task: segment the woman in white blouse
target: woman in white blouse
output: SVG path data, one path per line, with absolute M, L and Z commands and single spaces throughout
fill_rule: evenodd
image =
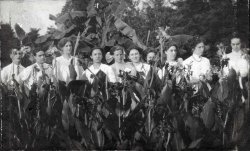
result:
M 130 71 L 132 76 L 136 76 L 137 74 L 138 72 L 142 78 L 143 76 L 143 80 L 144 78 L 145 80 L 148 73 L 150 70 L 150 65 L 145 63 L 142 63 L 141 60 L 141 55 L 138 49 L 134 48 L 132 48 L 131 50 L 130 48 L 129 54 L 129 58 L 131 61 L 132 62 L 128 62 L 125 71 Z
M 114 64 L 111 65 L 112 68 L 115 74 L 116 80 L 117 82 L 121 82 L 121 78 L 119 77 L 120 71 L 124 71 L 126 67 L 126 63 L 124 61 L 124 48 L 120 46 L 115 46 L 111 48 L 110 53 L 113 57 L 115 61 Z
M 249 63 L 246 58 L 246 53 L 245 55 L 241 49 L 241 39 L 238 37 L 236 36 L 232 38 L 231 41 L 232 52 L 222 57 L 224 57 L 229 59 L 228 64 L 228 66 L 224 68 L 224 72 L 226 76 L 227 75 L 229 74 L 229 69 L 233 69 L 235 70 L 237 75 L 243 78 L 246 77 L 249 73 Z
M 105 64 L 101 63 L 103 57 L 102 50 L 101 48 L 93 48 L 91 52 L 91 56 L 90 56 L 93 61 L 93 64 L 88 68 L 87 68 L 83 74 L 88 80 L 91 84 L 93 82 L 94 78 L 95 75 L 98 74 L 99 71 L 101 71 L 105 73 L 109 82 L 115 83 L 116 81 L 115 73 L 113 71 L 111 67 Z M 103 82 L 105 82 L 104 80 Z
M 193 53 L 190 57 L 185 60 L 184 61 L 183 63 L 187 70 L 189 68 L 191 72 L 189 73 L 191 73 L 190 77 L 190 81 L 191 83 L 195 83 L 201 80 L 209 79 L 211 77 L 208 77 L 210 70 L 210 61 L 206 57 L 202 57 L 203 53 L 205 49 L 204 41 L 202 39 L 195 37 L 197 38 L 192 39 L 192 41 L 190 41 L 190 43 Z
M 73 80 L 77 80 L 81 79 L 81 76 L 80 76 L 83 71 L 83 68 L 79 65 L 78 60 L 77 58 L 72 56 L 73 45 L 71 40 L 68 38 L 63 38 L 59 41 L 58 46 L 61 51 L 62 55 L 54 60 L 53 61 L 54 74 L 58 80 L 66 82 L 66 84 Z
M 173 44 L 171 44 L 167 47 L 168 49 L 163 52 L 166 54 L 166 61 L 163 68 L 162 69 L 158 71 L 158 75 L 161 80 L 165 75 L 166 73 L 165 69 L 166 71 L 166 67 L 169 71 L 171 68 L 172 67 L 177 65 L 176 59 L 177 53 L 177 46 Z

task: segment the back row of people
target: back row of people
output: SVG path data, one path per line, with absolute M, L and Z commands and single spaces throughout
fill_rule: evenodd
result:
M 103 56 L 103 52 L 101 48 L 93 48 L 90 54 L 93 64 L 86 69 L 85 70 L 80 66 L 76 57 L 72 56 L 73 44 L 69 39 L 63 38 L 58 42 L 58 47 L 61 51 L 61 56 L 54 59 L 52 65 L 46 64 L 45 51 L 38 49 L 34 52 L 36 63 L 25 68 L 20 64 L 21 60 L 21 52 L 17 49 L 13 49 L 10 56 L 12 59 L 12 63 L 4 68 L 1 73 L 1 78 L 2 82 L 9 85 L 13 84 L 14 78 L 19 84 L 23 84 L 30 89 L 32 84 L 40 80 L 50 79 L 63 81 L 67 84 L 72 80 L 77 80 L 86 79 L 92 84 L 94 75 L 101 71 L 105 73 L 109 82 L 121 82 L 121 78 L 119 76 L 120 71 L 124 71 L 129 72 L 131 76 L 137 76 L 138 74 L 145 79 L 150 69 L 150 64 L 141 61 L 141 52 L 135 48 L 130 49 L 128 53 L 129 62 L 124 62 L 125 50 L 120 46 L 116 46 L 111 49 L 110 52 L 116 62 L 110 66 L 102 63 Z M 204 80 L 208 79 L 211 67 L 210 66 L 210 61 L 206 57 L 202 57 L 205 48 L 204 41 L 198 38 L 196 38 L 191 42 L 192 52 L 191 56 L 183 61 L 182 58 L 176 59 L 178 46 L 171 44 L 163 51 L 166 55 L 166 61 L 163 66 L 157 69 L 159 78 L 162 79 L 168 69 L 166 66 L 175 66 L 180 62 L 184 67 L 189 68 L 192 73 L 190 81 L 194 83 L 200 80 Z M 232 52 L 223 56 L 229 58 L 229 62 L 228 66 L 223 73 L 228 74 L 226 70 L 233 69 L 242 77 L 247 77 L 249 70 L 249 65 L 241 50 L 241 43 L 240 38 L 234 36 L 231 41 Z M 148 52 L 147 61 L 152 60 L 156 54 L 155 52 Z

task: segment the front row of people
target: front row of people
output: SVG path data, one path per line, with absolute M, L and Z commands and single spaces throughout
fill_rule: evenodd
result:
M 141 61 L 141 55 L 139 50 L 135 48 L 129 50 L 128 56 L 131 62 L 124 62 L 125 51 L 122 47 L 118 46 L 113 47 L 110 52 L 116 62 L 110 66 L 102 63 L 103 54 L 101 48 L 93 48 L 90 56 L 93 62 L 93 64 L 84 71 L 82 67 L 79 64 L 76 58 L 72 56 L 72 43 L 68 38 L 64 38 L 59 41 L 58 46 L 61 51 L 62 55 L 53 60 L 52 65 L 46 64 L 45 61 L 45 52 L 41 50 L 37 50 L 33 53 L 37 62 L 26 68 L 22 67 L 20 63 L 21 61 L 21 52 L 14 48 L 10 56 L 13 62 L 2 70 L 1 75 L 1 79 L 3 83 L 11 85 L 14 78 L 20 84 L 24 84 L 27 88 L 31 89 L 31 85 L 39 80 L 50 79 L 64 81 L 67 85 L 71 80 L 86 79 L 92 84 L 95 75 L 100 71 L 106 74 L 108 82 L 121 82 L 121 78 L 119 76 L 120 70 L 130 72 L 131 76 L 137 76 L 138 74 L 145 79 L 150 70 L 150 65 Z M 208 79 L 207 75 L 210 71 L 210 63 L 208 59 L 202 56 L 204 51 L 204 41 L 197 39 L 191 43 L 193 54 L 181 63 L 192 72 L 190 81 L 194 83 L 200 80 Z M 241 77 L 245 77 L 248 75 L 249 65 L 246 59 L 244 59 L 240 49 L 240 39 L 236 37 L 231 39 L 232 53 L 226 55 L 229 59 L 229 68 L 233 68 Z M 166 55 L 166 61 L 163 67 L 157 70 L 159 78 L 162 79 L 166 72 L 166 66 L 176 66 L 177 64 L 176 58 L 177 54 L 177 45 L 170 45 L 164 52 Z M 153 59 L 155 54 L 150 55 L 149 60 Z

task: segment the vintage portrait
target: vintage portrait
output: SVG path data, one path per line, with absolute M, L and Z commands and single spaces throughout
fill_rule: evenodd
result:
M 0 150 L 124 150 L 189 151 L 193 150 L 206 151 L 250 151 L 250 107 L 249 102 L 250 88 L 249 11 L 249 0 L 0 0 L 0 107 Z

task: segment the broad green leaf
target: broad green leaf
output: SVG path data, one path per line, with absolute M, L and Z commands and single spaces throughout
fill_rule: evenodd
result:
M 92 130 L 92 136 L 94 143 L 97 147 L 102 149 L 104 146 L 104 135 L 102 131 L 103 130 L 98 130 L 97 128 L 99 123 L 97 122 L 93 122 L 92 125 L 93 123 L 92 127 L 93 125 Z
M 75 125 L 77 130 L 80 134 L 82 138 L 82 140 L 84 143 L 87 148 L 91 143 L 92 145 L 91 134 L 91 133 L 88 127 L 78 119 L 75 119 Z
M 69 128 L 69 109 L 68 102 L 65 100 L 64 100 L 62 112 L 62 123 L 65 130 L 68 130 Z
M 95 8 L 95 0 L 91 0 L 88 5 L 87 8 L 87 13 L 89 18 L 97 14 L 97 12 Z
M 24 30 L 20 27 L 20 25 L 16 23 L 15 26 L 15 30 L 19 40 L 23 40 L 26 34 Z
M 169 101 L 170 103 L 172 99 L 171 95 L 172 97 L 172 83 L 170 82 L 168 82 L 163 88 L 161 92 L 160 98 L 159 99 L 157 103 L 160 104 L 169 104 Z
M 188 148 L 190 149 L 199 148 L 200 144 L 203 139 L 204 138 L 199 138 L 199 139 L 192 141 L 192 142 L 189 146 Z
M 203 109 L 201 113 L 201 117 L 203 121 L 204 125 L 205 123 L 206 128 L 211 129 L 212 129 L 215 123 L 215 115 L 216 117 L 215 112 L 216 110 L 215 105 L 210 98 L 205 104 L 203 107 Z
M 102 19 L 98 16 L 96 16 L 96 20 L 99 25 L 102 26 Z
M 133 29 L 124 22 L 119 18 L 117 20 L 116 18 L 114 25 L 115 23 L 116 28 L 120 31 L 126 36 L 130 37 L 135 44 L 144 50 L 145 48 L 146 50 L 146 46 L 141 42 L 139 40 L 136 34 L 134 29 Z
M 127 7 L 127 5 L 125 1 L 126 0 L 122 0 L 124 1 L 121 1 L 118 7 L 117 6 L 115 13 L 114 11 L 114 15 L 117 17 L 115 18 L 121 18 L 124 11 Z

